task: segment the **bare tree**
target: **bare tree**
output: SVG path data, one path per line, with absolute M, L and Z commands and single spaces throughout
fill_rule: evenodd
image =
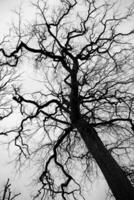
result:
M 95 162 L 99 166 L 114 196 L 118 200 L 132 200 L 134 197 L 134 192 L 132 174 L 133 170 L 134 132 L 133 113 L 134 97 L 133 84 L 134 80 L 133 65 L 133 54 L 134 47 L 133 42 L 134 30 L 129 28 L 123 29 L 124 24 L 128 22 L 134 15 L 133 5 L 120 12 L 121 8 L 119 2 L 111 3 L 107 1 L 85 0 L 78 1 L 64 0 L 60 0 L 54 8 L 48 6 L 44 0 L 39 0 L 34 5 L 37 9 L 36 19 L 27 32 L 24 37 L 18 32 L 19 38 L 17 44 L 12 52 L 6 51 L 2 46 L 0 50 L 2 57 L 2 63 L 10 66 L 15 67 L 24 53 L 34 54 L 35 66 L 41 69 L 44 74 L 44 91 L 38 91 L 30 95 L 23 94 L 20 88 L 13 89 L 15 93 L 13 100 L 17 102 L 23 118 L 19 127 L 16 128 L 15 144 L 19 149 L 18 161 L 37 155 L 42 171 L 39 180 L 43 184 L 37 196 L 41 195 L 41 199 L 52 199 L 56 198 L 69 199 L 84 199 L 81 183 L 75 164 L 80 161 L 79 166 L 83 166 L 83 172 L 88 176 L 88 171 L 96 169 Z M 16 29 L 16 32 L 21 30 Z

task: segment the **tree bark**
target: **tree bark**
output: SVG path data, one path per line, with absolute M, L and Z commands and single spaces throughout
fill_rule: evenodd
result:
M 100 139 L 96 131 L 89 123 L 82 119 L 80 119 L 75 125 L 75 126 L 81 135 L 81 136 L 85 143 L 88 149 L 96 161 L 102 172 L 114 196 L 116 200 L 134 200 L 134 189 L 127 177 L 126 175 L 114 159 L 104 145 Z

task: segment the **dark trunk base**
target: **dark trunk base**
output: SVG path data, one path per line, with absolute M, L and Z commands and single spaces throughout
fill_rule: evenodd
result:
M 134 200 L 134 189 L 127 177 L 126 175 L 114 159 L 109 152 L 105 147 L 102 142 L 98 136 L 96 131 L 89 123 L 82 119 L 77 122 L 79 123 L 75 124 L 75 126 L 78 130 L 86 145 L 88 149 L 93 156 L 100 168 L 116 200 Z

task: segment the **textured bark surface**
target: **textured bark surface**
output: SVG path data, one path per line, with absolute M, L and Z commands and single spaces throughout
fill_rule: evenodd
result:
M 108 150 L 107 150 L 98 136 L 96 130 L 92 127 L 84 120 L 80 119 L 76 125 L 76 127 L 81 135 L 88 149 L 93 156 L 101 170 L 108 184 L 111 189 L 114 196 L 115 196 L 116 200 L 134 200 L 134 189 L 123 171 L 111 155 Z

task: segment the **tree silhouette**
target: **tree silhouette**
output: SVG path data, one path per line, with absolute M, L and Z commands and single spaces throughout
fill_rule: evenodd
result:
M 13 50 L 5 50 L 1 46 L 2 63 L 12 67 L 16 67 L 22 57 L 26 54 L 34 56 L 35 67 L 42 70 L 44 74 L 44 91 L 40 91 L 30 94 L 23 94 L 20 87 L 14 87 L 14 95 L 13 100 L 17 102 L 21 113 L 23 117 L 19 127 L 14 130 L 17 134 L 14 139 L 16 145 L 20 150 L 17 158 L 20 162 L 24 159 L 37 155 L 42 171 L 39 180 L 43 184 L 36 197 L 43 199 L 82 199 L 86 198 L 83 193 L 80 176 L 77 170 L 81 165 L 83 172 L 86 176 L 91 169 L 92 173 L 96 169 L 95 162 L 99 166 L 116 200 L 131 200 L 134 198 L 133 179 L 133 145 L 134 141 L 133 106 L 134 99 L 133 84 L 134 80 L 133 71 L 133 42 L 134 30 L 129 28 L 125 30 L 122 28 L 126 22 L 128 23 L 134 13 L 133 5 L 122 12 L 120 4 L 106 1 L 86 0 L 77 1 L 65 0 L 58 1 L 54 8 L 48 6 L 44 0 L 40 0 L 34 5 L 37 9 L 36 21 L 26 30 L 24 35 L 20 33 L 20 29 L 15 28 L 18 36 L 18 41 Z

